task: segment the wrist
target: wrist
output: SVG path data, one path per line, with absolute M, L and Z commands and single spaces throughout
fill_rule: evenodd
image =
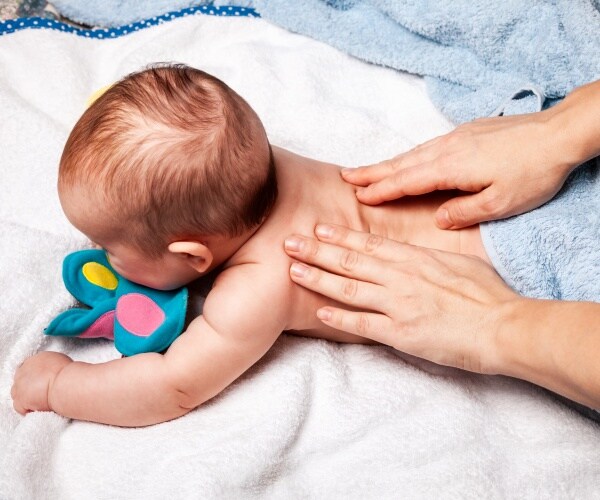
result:
M 546 124 L 549 151 L 556 155 L 555 162 L 566 176 L 579 165 L 600 154 L 600 129 L 597 117 L 600 112 L 600 81 L 576 89 L 562 101 L 553 107 L 543 111 L 540 114 Z
M 55 413 L 59 413 L 56 409 L 60 404 L 56 401 L 58 400 L 57 395 L 57 380 L 67 366 L 75 362 L 69 358 L 68 360 L 65 360 L 63 365 L 58 368 L 54 374 L 50 379 L 48 384 L 47 399 L 49 409 Z
M 529 381 L 592 408 L 600 408 L 600 369 L 597 362 L 597 356 L 600 351 L 600 331 L 598 320 L 600 316 L 600 303 L 529 299 L 522 298 L 507 307 L 502 324 L 498 331 L 495 348 L 495 363 L 489 373 L 504 375 Z
M 485 367 L 485 374 L 502 375 L 523 378 L 527 378 L 525 373 L 529 368 L 528 363 L 523 361 L 523 355 L 531 356 L 531 350 L 527 343 L 529 338 L 528 333 L 532 331 L 535 320 L 535 312 L 537 308 L 536 300 L 520 297 L 504 303 L 498 307 L 495 323 L 497 325 L 490 337 L 491 342 L 488 348 L 488 357 Z

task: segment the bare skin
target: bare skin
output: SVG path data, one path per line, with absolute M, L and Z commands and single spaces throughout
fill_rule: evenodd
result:
M 112 266 L 126 278 L 158 288 L 171 288 L 192 280 L 222 264 L 223 268 L 205 302 L 203 314 L 192 321 L 185 332 L 174 342 L 165 354 L 147 353 L 99 364 L 75 362 L 63 354 L 44 352 L 26 360 L 16 373 L 12 393 L 15 409 L 20 413 L 51 410 L 67 417 L 123 426 L 149 425 L 181 416 L 219 393 L 264 355 L 283 331 L 341 342 L 374 344 L 379 342 L 325 325 L 315 315 L 319 308 L 340 304 L 290 281 L 289 269 L 294 260 L 284 252 L 284 240 L 290 233 L 311 236 L 317 223 L 327 221 L 399 241 L 486 258 L 477 227 L 451 232 L 441 230 L 434 224 L 433 213 L 451 194 L 437 193 L 416 198 L 408 198 L 375 207 L 363 205 L 356 199 L 355 188 L 342 180 L 339 167 L 302 157 L 279 148 L 273 148 L 278 177 L 279 197 L 270 215 L 258 229 L 231 241 L 205 235 L 196 241 L 172 242 L 168 252 L 158 262 L 149 262 L 117 241 L 105 241 L 98 223 L 81 215 L 87 199 L 75 193 L 61 196 L 63 207 L 73 224 L 108 251 Z M 343 292 L 349 295 L 354 292 L 350 286 Z
M 600 408 L 600 369 L 597 361 L 600 350 L 600 303 L 557 300 L 537 300 L 521 297 L 507 287 L 494 270 L 479 259 L 400 243 L 389 239 L 369 246 L 369 234 L 338 227 L 325 234 L 315 231 L 317 239 L 305 239 L 303 248 L 288 252 L 307 265 L 303 276 L 291 275 L 295 282 L 345 303 L 341 308 L 330 307 L 316 312 L 326 324 L 353 333 L 358 333 L 419 357 L 480 373 L 508 375 L 530 381 L 592 408 Z M 445 189 L 460 189 L 471 193 L 447 200 L 436 211 L 436 224 L 441 228 L 453 229 L 521 213 L 541 205 L 560 189 L 567 175 L 578 165 L 600 154 L 600 130 L 597 124 L 600 108 L 600 80 L 575 89 L 564 101 L 544 111 L 525 115 L 488 118 L 463 125 L 448 134 L 379 164 L 343 172 L 346 181 L 359 187 L 356 195 L 361 202 L 368 204 Z M 357 252 L 352 268 L 339 266 L 339 257 L 350 250 Z M 357 292 L 348 298 L 339 293 L 353 280 Z
M 438 193 L 396 201 L 374 207 L 364 205 L 357 201 L 354 188 L 340 179 L 340 167 L 306 158 L 279 148 L 274 148 L 277 167 L 280 196 L 272 214 L 259 230 L 226 264 L 226 268 L 257 260 L 257 256 L 262 256 L 261 260 L 269 264 L 270 272 L 274 277 L 286 276 L 292 260 L 280 251 L 285 237 L 292 232 L 312 236 L 316 224 L 326 221 L 398 241 L 452 252 L 474 255 L 487 261 L 487 257 L 479 236 L 479 230 L 477 226 L 454 232 L 440 230 L 435 224 L 432 216 L 439 205 L 451 196 L 447 193 Z M 307 336 L 348 343 L 375 343 L 369 339 L 325 326 L 315 315 L 316 310 L 326 305 L 340 305 L 320 294 L 292 285 L 290 298 L 292 305 L 287 316 L 286 330 L 298 335 Z M 274 241 L 281 241 L 280 245 L 275 245 Z

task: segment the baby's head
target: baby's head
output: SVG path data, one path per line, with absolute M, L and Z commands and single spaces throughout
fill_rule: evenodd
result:
M 105 249 L 114 268 L 126 278 L 151 287 L 165 289 L 178 287 L 204 274 L 229 258 L 266 218 L 277 197 L 277 184 L 272 155 L 265 131 L 257 115 L 242 98 L 221 81 L 199 70 L 179 65 L 156 65 L 128 76 L 113 85 L 86 110 L 73 129 L 65 146 L 60 163 L 58 187 L 61 204 L 69 220 L 93 241 Z

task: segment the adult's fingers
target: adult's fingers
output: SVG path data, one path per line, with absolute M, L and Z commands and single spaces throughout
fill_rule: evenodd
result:
M 376 182 L 393 174 L 399 166 L 397 160 L 395 159 L 386 160 L 372 165 L 362 167 L 342 169 L 341 173 L 344 180 L 349 183 L 359 186 L 366 186 L 374 182 Z
M 318 310 L 317 315 L 320 320 L 328 326 L 374 340 L 385 344 L 389 344 L 390 331 L 393 327 L 393 323 L 391 319 L 384 314 L 365 312 L 355 312 L 333 307 L 326 307 Z
M 391 175 L 396 171 L 425 163 L 435 159 L 439 154 L 438 149 L 432 147 L 442 138 L 438 137 L 413 148 L 392 158 L 372 165 L 355 168 L 342 169 L 342 175 L 345 181 L 358 186 L 365 186 L 381 180 Z
M 315 234 L 320 241 L 335 246 L 350 250 L 355 250 L 363 260 L 365 267 L 373 266 L 374 272 L 371 281 L 378 284 L 387 284 L 392 265 L 397 271 L 411 269 L 413 274 L 417 270 L 423 279 L 429 273 L 433 273 L 435 277 L 439 277 L 440 266 L 455 268 L 459 267 L 472 268 L 470 261 L 471 257 L 460 254 L 400 242 L 369 233 L 353 230 L 347 227 L 333 224 L 318 224 L 315 229 Z M 308 256 L 297 254 L 292 256 L 298 259 L 318 266 L 322 266 L 318 248 L 325 247 L 320 246 Z M 359 277 L 350 271 L 344 273 L 333 266 L 333 271 L 339 274 L 344 274 L 354 277 Z
M 400 262 L 414 259 L 417 256 L 429 251 L 430 250 L 388 239 L 381 236 L 369 233 L 353 230 L 347 227 L 333 224 L 318 224 L 315 229 L 316 236 L 321 241 L 335 245 L 364 254 L 373 256 L 377 259 L 384 261 Z M 318 265 L 318 261 L 313 262 Z
M 438 159 L 426 163 L 398 170 L 391 175 L 384 178 L 365 187 L 358 188 L 356 194 L 359 201 L 365 204 L 374 205 L 400 198 L 407 195 L 420 195 L 439 190 L 456 188 L 457 186 L 452 185 L 447 177 L 448 173 L 441 168 Z
M 297 235 L 286 238 L 284 245 L 285 251 L 292 257 L 309 264 L 314 264 L 321 268 L 339 275 L 379 284 L 386 273 L 386 263 L 353 249 L 348 249 L 335 245 L 324 243 L 315 239 Z
M 293 281 L 306 288 L 348 305 L 363 309 L 378 310 L 384 306 L 382 298 L 385 296 L 385 288 L 379 285 L 336 275 L 301 263 L 292 263 L 290 270 L 290 276 Z
M 449 200 L 440 206 L 436 212 L 435 217 L 436 224 L 442 229 L 456 229 L 466 227 L 484 221 L 493 220 L 499 217 L 498 212 L 500 208 L 500 200 L 496 199 L 489 188 L 485 190 L 475 194 L 456 197 Z

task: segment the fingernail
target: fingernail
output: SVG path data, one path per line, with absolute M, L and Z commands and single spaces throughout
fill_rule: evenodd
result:
M 437 211 L 436 218 L 436 220 L 439 227 L 445 228 L 450 227 L 451 223 L 449 216 L 448 210 L 444 209 Z
M 351 168 L 342 168 L 341 170 L 341 174 L 344 176 L 346 176 L 356 170 L 357 169 Z
M 293 263 L 291 266 L 291 274 L 295 276 L 300 278 L 304 277 L 307 273 L 309 269 L 308 267 L 302 264 L 298 263 Z
M 324 321 L 328 321 L 331 319 L 332 315 L 331 311 L 330 311 L 326 309 L 319 309 L 316 314 L 319 319 Z
M 301 251 L 300 250 L 302 246 L 302 242 L 300 239 L 293 237 L 289 238 L 287 238 L 284 242 L 284 248 L 287 250 L 295 252 Z
M 317 224 L 315 231 L 316 235 L 321 237 L 324 238 L 331 238 L 334 232 L 334 228 L 333 227 L 329 225 L 319 224 L 318 226 Z

